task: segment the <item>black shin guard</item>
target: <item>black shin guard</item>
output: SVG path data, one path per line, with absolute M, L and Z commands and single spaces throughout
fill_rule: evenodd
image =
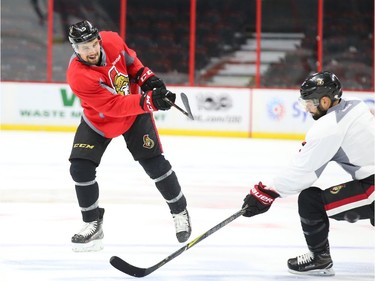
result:
M 99 191 L 98 183 L 95 180 L 96 168 L 96 164 L 90 161 L 81 159 L 72 159 L 71 162 L 70 172 L 73 180 L 75 181 L 75 188 L 78 202 L 81 209 L 83 221 L 88 222 L 94 221 L 100 217 L 101 213 L 98 205 Z
M 177 214 L 181 212 L 185 209 L 186 209 L 187 204 L 186 199 L 182 192 L 176 175 L 175 172 L 174 172 L 170 170 L 172 173 L 165 178 L 160 181 L 156 182 L 155 181 L 155 185 L 166 201 L 170 209 L 172 214 Z
M 99 212 L 98 197 L 99 199 L 99 190 L 98 185 L 95 181 L 95 183 L 87 186 L 83 186 L 77 185 L 75 186 L 77 198 L 79 203 L 80 209 L 81 207 L 82 218 L 84 222 L 90 222 L 95 220 L 99 218 L 100 213 Z
M 304 234 L 309 250 L 315 253 L 326 251 L 329 246 L 328 245 L 329 220 L 325 210 L 323 201 L 322 197 L 322 193 L 321 189 L 314 187 L 310 187 L 300 193 L 298 200 L 299 213 L 302 227 Z
M 153 179 L 157 188 L 163 197 L 166 201 L 172 213 L 176 214 L 181 212 L 185 209 L 187 204 L 186 199 L 181 190 L 181 188 L 176 175 L 171 166 L 168 160 L 166 160 L 162 154 L 153 158 L 139 160 L 139 162 L 151 179 Z

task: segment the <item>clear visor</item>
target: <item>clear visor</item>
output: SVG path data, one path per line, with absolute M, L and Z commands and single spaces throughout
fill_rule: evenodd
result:
M 301 98 L 301 96 L 298 100 L 299 103 L 302 108 L 304 108 L 307 112 L 310 108 L 311 109 L 318 106 L 319 104 L 319 99 L 308 99 L 306 100 Z

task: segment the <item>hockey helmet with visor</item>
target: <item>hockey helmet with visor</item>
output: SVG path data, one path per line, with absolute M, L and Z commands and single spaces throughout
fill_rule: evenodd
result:
M 341 83 L 335 74 L 327 71 L 323 71 L 311 75 L 305 79 L 300 88 L 300 93 L 299 102 L 306 110 L 312 106 L 318 107 L 322 97 L 326 97 L 330 98 L 332 102 L 339 100 L 342 94 L 342 88 Z

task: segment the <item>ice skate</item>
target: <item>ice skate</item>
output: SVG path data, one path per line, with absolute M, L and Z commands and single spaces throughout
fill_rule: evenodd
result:
M 72 246 L 72 250 L 75 252 L 88 252 L 99 251 L 103 249 L 102 240 L 104 236 L 102 225 L 103 225 L 103 216 L 102 216 L 96 220 L 91 222 L 85 223 L 81 230 L 71 238 Z M 104 214 L 104 209 L 103 212 Z
M 185 210 L 178 214 L 172 214 L 174 220 L 176 232 L 176 236 L 177 238 L 180 243 L 186 242 L 189 238 L 191 234 L 191 229 L 190 218 L 187 210 L 185 208 Z
M 288 260 L 288 264 L 289 272 L 295 274 L 303 275 L 324 276 L 332 276 L 336 274 L 332 268 L 333 264 L 329 251 L 326 251 L 321 253 L 317 254 L 310 252 L 303 255 L 297 256 L 296 258 L 292 258 Z

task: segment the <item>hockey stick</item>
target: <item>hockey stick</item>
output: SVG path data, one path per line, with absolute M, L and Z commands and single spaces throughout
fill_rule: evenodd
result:
M 191 111 L 188 99 L 185 93 L 181 93 L 180 95 L 183 103 L 189 115 L 188 117 L 193 120 L 194 120 L 194 118 Z
M 122 259 L 116 256 L 111 256 L 110 261 L 111 265 L 120 271 L 129 275 L 136 277 L 143 277 L 148 275 L 161 267 L 187 250 L 197 244 L 204 239 L 214 233 L 234 220 L 242 215 L 245 211 L 247 206 L 244 207 L 244 208 L 238 211 L 226 219 L 207 231 L 190 242 L 181 248 L 162 260 L 158 263 L 150 267 L 146 268 L 142 268 L 134 266 L 128 263 Z
M 167 98 L 164 98 L 164 102 L 165 101 L 169 104 L 177 109 L 189 118 L 193 120 L 194 120 L 194 118 L 191 112 L 189 104 L 187 97 L 184 93 L 181 93 L 181 98 L 183 102 L 184 106 L 185 106 L 187 111 L 186 111 L 180 107 L 176 104 L 171 101 Z

